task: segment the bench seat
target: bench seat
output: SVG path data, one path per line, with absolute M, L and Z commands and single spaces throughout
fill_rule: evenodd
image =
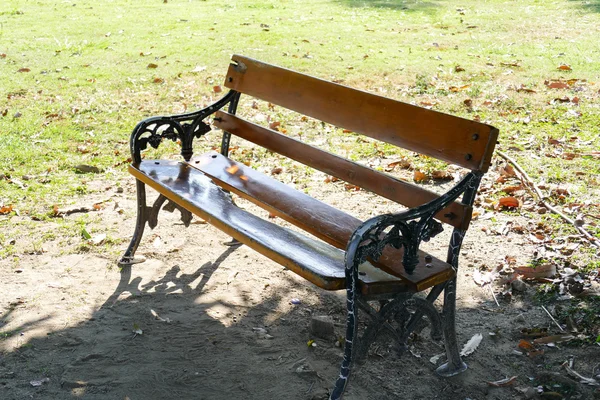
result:
M 360 220 L 298 191 L 270 177 L 215 152 L 211 152 L 192 159 L 189 163 L 163 160 L 144 160 L 141 164 L 129 166 L 130 173 L 162 194 L 248 246 L 290 269 L 323 289 L 336 290 L 345 288 L 344 249 L 353 231 L 361 224 Z M 402 251 L 388 248 L 375 266 L 367 262 L 360 267 L 360 289 L 363 294 L 374 294 L 395 291 L 420 291 L 446 280 L 454 275 L 454 271 L 450 265 L 434 257 L 430 263 L 431 267 L 417 268 L 414 274 L 407 274 L 401 266 Z M 253 202 L 280 217 L 301 227 L 326 242 L 299 233 L 260 218 L 234 205 L 229 194 L 222 190 L 219 186 Z M 420 259 L 424 260 L 426 253 L 421 252 Z

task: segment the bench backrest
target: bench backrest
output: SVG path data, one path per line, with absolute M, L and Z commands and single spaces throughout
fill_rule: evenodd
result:
M 489 167 L 499 131 L 491 126 L 462 118 L 426 109 L 323 80 L 241 56 L 234 55 L 225 79 L 225 86 L 238 92 L 258 98 L 320 120 L 394 145 L 473 170 L 485 172 Z M 437 194 L 309 145 L 225 112 L 218 112 L 215 125 L 225 131 L 253 142 L 271 150 L 409 207 L 414 207 L 437 198 Z M 459 202 L 455 202 L 435 216 L 440 220 L 461 229 L 466 229 L 471 218 L 471 208 Z

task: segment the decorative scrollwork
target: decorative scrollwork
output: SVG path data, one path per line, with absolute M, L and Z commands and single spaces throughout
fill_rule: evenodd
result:
M 132 158 L 135 163 L 141 163 L 141 151 L 147 149 L 148 145 L 155 149 L 159 147 L 163 140 L 179 141 L 181 145 L 181 154 L 187 162 L 190 160 L 193 154 L 192 146 L 194 138 L 200 138 L 211 130 L 210 125 L 204 122 L 207 117 L 222 108 L 233 100 L 238 93 L 231 90 L 228 94 L 213 104 L 201 110 L 194 112 L 185 114 L 170 116 L 149 118 L 139 123 L 135 128 L 130 139 L 130 147 Z
M 442 224 L 433 218 L 436 214 L 478 183 L 481 174 L 472 171 L 465 178 L 449 191 L 435 200 L 422 206 L 401 213 L 381 215 L 365 222 L 354 234 L 347 249 L 355 260 L 353 265 L 358 266 L 368 259 L 376 261 L 381 257 L 386 246 L 391 246 L 397 249 L 404 248 L 403 261 L 404 270 L 411 275 L 419 263 L 418 254 L 419 247 L 421 242 L 426 242 L 444 230 Z
M 424 216 L 417 220 L 406 221 L 391 214 L 381 216 L 379 221 L 364 235 L 357 252 L 358 256 L 358 265 L 369 259 L 376 261 L 381 257 L 385 248 L 389 245 L 396 249 L 404 247 L 403 264 L 407 273 L 411 274 L 419 263 L 418 256 L 418 249 L 421 241 L 428 241 L 433 237 L 443 231 L 442 224 L 432 218 L 437 210 L 434 210 L 433 214 Z
M 417 313 L 421 316 L 426 316 L 430 324 L 430 335 L 433 340 L 438 341 L 442 339 L 442 321 L 440 315 L 433 305 L 425 299 L 407 294 L 403 294 L 382 305 L 379 311 L 375 311 L 367 302 L 360 300 L 357 305 L 370 316 L 371 320 L 359 341 L 359 347 L 357 351 L 356 361 L 360 363 L 365 359 L 369 348 L 381 334 L 385 334 L 391 337 L 396 346 L 396 349 L 400 355 L 407 347 L 408 339 L 412 333 L 421 329 L 425 326 L 424 322 L 420 317 L 421 324 L 416 325 L 410 324 L 411 318 Z

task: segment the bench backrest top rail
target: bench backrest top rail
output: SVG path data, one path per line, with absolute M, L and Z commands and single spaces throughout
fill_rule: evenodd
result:
M 238 55 L 234 55 L 228 70 L 224 85 L 231 89 L 281 106 L 334 125 L 419 153 L 473 170 L 486 172 L 489 167 L 499 130 L 489 125 L 412 105 L 327 81 Z

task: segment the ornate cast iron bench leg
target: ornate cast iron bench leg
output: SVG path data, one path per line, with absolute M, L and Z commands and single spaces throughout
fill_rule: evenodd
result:
M 192 218 L 191 212 L 173 202 L 169 201 L 164 195 L 160 194 L 151 208 L 146 205 L 146 197 L 145 184 L 138 180 L 136 181 L 137 193 L 138 211 L 134 233 L 129 246 L 118 263 L 121 268 L 143 262 L 144 258 L 136 258 L 134 256 L 142 237 L 147 223 L 152 230 L 157 226 L 158 214 L 161 209 L 170 212 L 174 212 L 175 208 L 179 210 L 181 214 L 181 220 L 187 228 L 190 225 Z M 162 205 L 167 201 L 166 205 Z
M 136 180 L 137 200 L 137 215 L 136 224 L 132 238 L 128 247 L 118 263 L 119 267 L 123 268 L 134 264 L 143 262 L 144 259 L 134 257 L 136 251 L 143 235 L 146 223 L 148 219 L 148 208 L 146 204 L 146 195 L 145 184 L 138 180 Z
M 411 332 L 418 328 L 423 316 L 427 316 L 431 324 L 432 339 L 440 339 L 440 329 L 444 336 L 448 362 L 437 369 L 439 375 L 448 376 L 455 375 L 465 370 L 467 366 L 461 360 L 456 338 L 455 322 L 456 292 L 456 277 L 432 288 L 426 299 L 411 297 L 412 293 L 404 294 L 389 294 L 384 303 L 378 312 L 373 309 L 362 299 L 358 289 L 359 276 L 357 267 L 367 260 L 378 260 L 386 246 L 391 246 L 397 249 L 404 247 L 403 266 L 407 272 L 411 273 L 419 263 L 417 254 L 420 243 L 428 240 L 443 230 L 441 224 L 432 218 L 435 214 L 462 195 L 464 204 L 472 205 L 481 177 L 480 172 L 470 172 L 459 183 L 445 194 L 434 201 L 398 214 L 388 214 L 375 217 L 363 223 L 353 234 L 346 249 L 345 272 L 347 299 L 347 322 L 343 361 L 330 400 L 340 399 L 347 385 L 353 364 L 360 356 L 364 356 L 372 340 L 383 330 L 391 333 L 401 346 L 405 344 Z M 465 231 L 455 229 L 452 234 L 448 255 L 448 262 L 456 269 L 458 265 L 458 258 Z M 363 309 L 370 318 L 370 325 L 361 339 L 364 343 L 360 345 L 357 335 L 358 308 Z M 432 304 L 444 290 L 444 304 L 442 319 Z M 392 326 L 392 322 L 398 327 Z

